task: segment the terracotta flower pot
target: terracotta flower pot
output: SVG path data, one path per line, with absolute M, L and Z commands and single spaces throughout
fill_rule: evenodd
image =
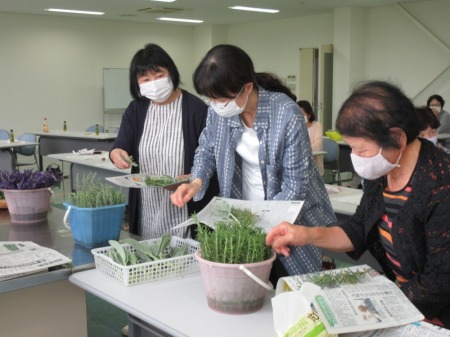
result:
M 42 189 L 20 190 L 3 190 L 4 195 L 7 203 L 12 223 L 30 224 L 45 221 L 47 218 L 48 211 L 50 207 L 50 200 L 52 193 L 50 188 L 40 188 Z

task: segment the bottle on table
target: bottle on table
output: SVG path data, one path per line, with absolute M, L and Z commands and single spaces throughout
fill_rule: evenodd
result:
M 11 143 L 15 142 L 15 139 L 13 129 L 11 129 L 10 132 L 10 141 Z
M 63 126 L 63 131 L 66 132 L 67 130 L 67 124 L 65 120 Z
M 96 124 L 95 133 L 96 136 L 100 135 L 99 134 L 99 126 L 100 125 Z
M 47 132 L 49 131 L 48 126 L 47 119 L 48 118 L 44 117 L 43 128 L 43 132 Z

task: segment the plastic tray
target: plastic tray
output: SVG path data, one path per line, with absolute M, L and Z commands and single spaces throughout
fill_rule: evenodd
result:
M 198 271 L 199 269 L 198 263 L 194 256 L 195 251 L 199 248 L 199 243 L 191 239 L 184 239 L 177 237 L 171 237 L 170 247 L 178 247 L 185 244 L 188 244 L 188 254 L 181 256 L 133 265 L 127 266 L 120 265 L 107 256 L 107 251 L 114 248 L 108 247 L 97 248 L 91 250 L 94 256 L 96 267 L 99 271 L 108 276 L 115 279 L 126 286 L 134 285 L 157 280 L 173 277 Z M 123 248 L 134 252 L 135 248 L 128 244 L 122 244 Z M 159 240 L 157 239 L 141 241 L 141 243 L 149 243 Z

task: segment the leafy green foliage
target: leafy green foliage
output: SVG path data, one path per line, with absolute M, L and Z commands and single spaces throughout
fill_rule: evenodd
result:
M 127 243 L 135 249 L 135 252 L 124 248 L 119 242 L 112 240 L 108 241 L 112 248 L 107 251 L 107 254 L 111 259 L 117 263 L 125 266 L 165 259 L 185 255 L 188 253 L 188 248 L 187 243 L 178 247 L 169 247 L 171 239 L 171 233 L 166 233 L 159 239 L 150 243 L 144 243 L 131 238 L 123 239 L 121 243 Z
M 219 216 L 221 220 L 215 223 L 214 230 L 203 224 L 201 224 L 195 214 L 191 217 L 198 224 L 198 234 L 197 238 L 200 243 L 202 258 L 213 262 L 235 264 L 242 264 L 260 262 L 269 258 L 271 253 L 270 249 L 265 244 L 265 238 L 266 234 L 262 228 L 255 225 L 257 216 L 247 209 L 241 209 L 232 207 L 223 200 L 222 202 L 217 204 L 214 214 Z
M 172 177 L 168 175 L 164 175 L 160 176 L 148 176 L 145 178 L 145 182 L 147 186 L 164 186 L 169 185 L 173 183 L 177 182 L 177 179 Z
M 354 271 L 350 270 L 342 270 L 340 271 L 330 271 L 312 274 L 308 276 L 307 281 L 315 284 L 323 288 L 326 287 L 334 287 L 338 286 L 342 284 L 354 284 L 360 281 L 363 276 L 367 274 L 369 270 L 358 270 Z
M 121 191 L 121 190 L 110 184 L 100 182 L 97 178 L 96 173 L 90 173 L 82 176 L 84 178 L 80 180 L 77 176 L 76 183 L 76 191 L 71 193 L 67 201 L 77 207 L 86 208 L 91 208 L 115 205 L 124 203 L 124 196 Z
M 134 160 L 133 156 L 129 156 L 129 158 L 127 158 L 123 155 L 121 155 L 121 159 L 128 163 L 129 164 L 133 167 L 138 167 L 138 165 Z

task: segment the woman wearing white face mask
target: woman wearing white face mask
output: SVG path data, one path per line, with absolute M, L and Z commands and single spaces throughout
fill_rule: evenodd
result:
M 426 106 L 416 108 L 416 110 L 419 122 L 419 137 L 426 139 L 430 141 L 439 148 L 444 151 L 448 153 L 450 151 L 438 142 L 438 130 L 440 123 L 438 119 L 432 110 Z
M 352 149 L 352 159 L 355 171 L 365 179 L 363 196 L 355 214 L 346 222 L 333 227 L 323 228 L 310 228 L 283 223 L 272 229 L 266 239 L 266 243 L 282 254 L 289 254 L 292 245 L 314 245 L 340 252 L 346 252 L 356 260 L 367 250 L 377 259 L 387 277 L 396 281 L 404 293 L 425 316 L 445 326 L 450 327 L 450 226 L 450 157 L 427 140 L 417 138 L 419 131 L 417 115 L 413 105 L 400 89 L 386 82 L 370 82 L 357 88 L 344 103 L 338 114 L 336 126 Z
M 295 102 L 295 96 L 273 75 L 266 73 L 255 73 L 252 60 L 242 49 L 231 45 L 218 45 L 211 49 L 201 61 L 194 74 L 194 84 L 198 93 L 211 100 L 206 127 L 202 133 L 192 169 L 192 183 L 180 186 L 172 196 L 174 204 L 181 207 L 192 198 L 199 201 L 203 196 L 212 175 L 217 171 L 220 187 L 220 196 L 248 200 L 305 200 L 299 219 L 308 226 L 327 225 L 336 221 L 323 181 L 313 159 L 304 118 Z M 314 247 L 299 247 L 289 259 L 284 257 L 276 261 L 272 281 L 283 275 L 310 272 L 321 270 L 322 262 L 322 251 Z
M 118 136 L 110 153 L 110 157 L 116 167 L 124 169 L 131 166 L 131 156 L 138 165 L 131 167 L 132 173 L 146 173 L 157 176 L 163 175 L 178 176 L 190 173 L 198 140 L 206 122 L 207 106 L 200 99 L 186 91 L 179 88 L 180 76 L 176 66 L 170 56 L 159 45 L 149 44 L 134 55 L 130 67 L 130 92 L 134 99 L 127 108 L 122 118 Z M 128 204 L 129 210 L 129 224 L 130 232 L 141 236 L 145 239 L 159 238 L 163 234 L 171 231 L 171 228 L 186 220 L 192 213 L 200 211 L 218 191 L 217 181 L 214 177 L 205 199 L 200 202 L 192 202 L 180 210 L 169 201 L 171 192 L 161 188 L 137 189 L 130 188 Z M 173 234 L 184 237 L 190 234 L 185 231 L 173 232 Z
M 442 96 L 436 94 L 431 96 L 430 96 L 427 101 L 427 106 L 431 109 L 432 109 L 438 119 L 440 123 L 440 127 L 438 128 L 438 132 L 441 133 L 450 133 L 450 113 L 444 109 L 445 102 Z

